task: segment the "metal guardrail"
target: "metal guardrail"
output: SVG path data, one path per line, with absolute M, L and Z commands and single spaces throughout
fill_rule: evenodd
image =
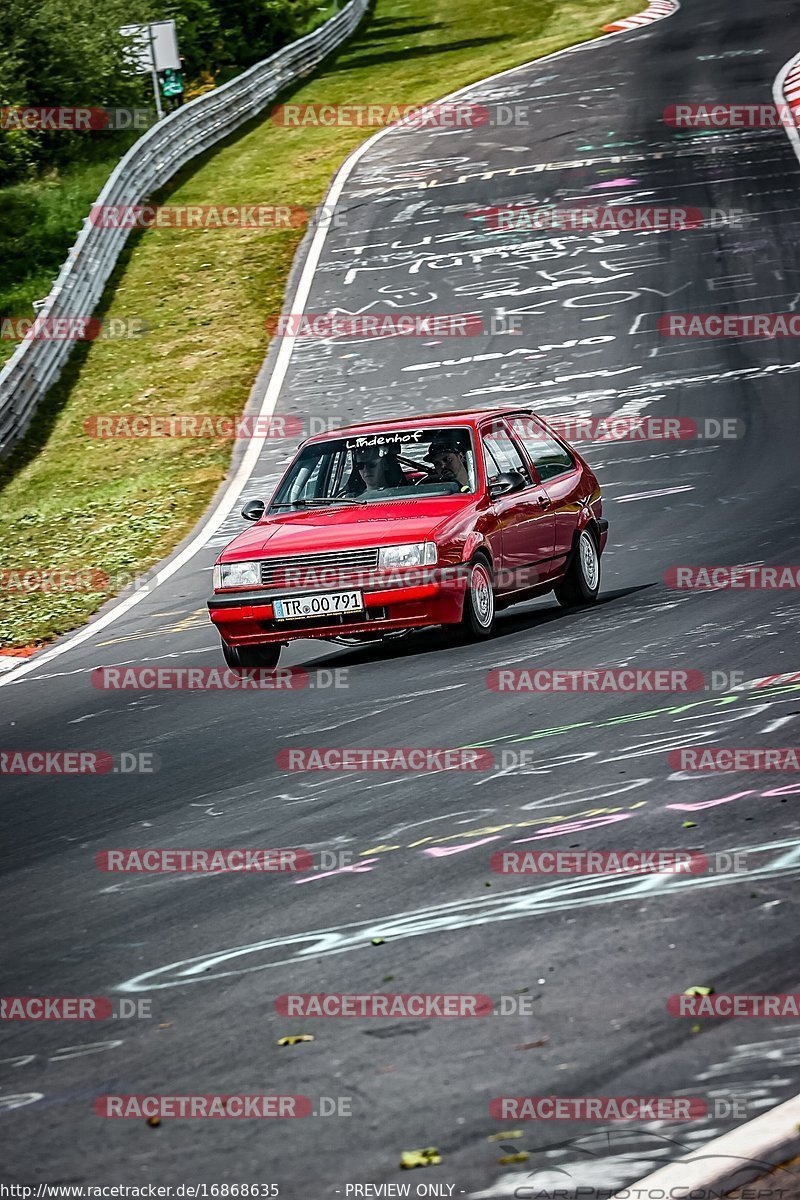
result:
M 315 31 L 286 47 L 220 87 L 176 109 L 138 139 L 115 168 L 95 202 L 97 206 L 138 204 L 162 186 L 186 163 L 260 113 L 283 88 L 311 73 L 317 65 L 358 27 L 370 0 L 352 0 Z M 90 317 L 118 260 L 130 230 L 92 224 L 88 216 L 48 296 L 36 315 L 39 320 Z M 35 339 L 23 340 L 0 373 L 0 457 L 5 456 L 26 430 L 42 398 L 60 374 L 75 344 L 74 340 Z

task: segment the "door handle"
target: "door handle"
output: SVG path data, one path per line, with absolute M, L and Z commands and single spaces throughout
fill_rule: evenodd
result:
M 550 500 L 547 495 L 541 495 L 536 498 L 537 502 L 540 506 L 545 507 L 549 506 Z

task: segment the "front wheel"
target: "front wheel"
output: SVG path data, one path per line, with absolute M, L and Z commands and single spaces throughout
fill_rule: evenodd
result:
M 228 667 L 236 671 L 258 669 L 273 669 L 277 667 L 282 646 L 278 643 L 271 643 L 254 646 L 233 647 L 222 640 L 223 656 Z
M 495 601 L 491 568 L 484 558 L 480 556 L 469 565 L 467 589 L 465 594 L 461 628 L 463 634 L 472 641 L 489 637 L 494 633 L 495 614 Z
M 566 573 L 554 588 L 556 598 L 562 607 L 572 607 L 594 603 L 598 597 L 600 585 L 600 558 L 596 540 L 590 531 L 586 529 L 581 532 Z

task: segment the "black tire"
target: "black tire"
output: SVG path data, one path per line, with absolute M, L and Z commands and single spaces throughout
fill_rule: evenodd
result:
M 281 650 L 281 643 L 271 643 L 253 646 L 233 647 L 223 641 L 222 646 L 223 656 L 228 667 L 235 671 L 259 669 L 273 669 L 277 667 Z
M 582 531 L 575 545 L 566 573 L 554 588 L 556 598 L 562 607 L 573 607 L 591 604 L 597 601 L 599 593 L 601 576 L 600 557 L 596 538 L 591 530 L 587 528 Z
M 491 566 L 483 555 L 478 555 L 470 563 L 468 569 L 468 581 L 460 629 L 463 636 L 470 640 L 479 640 L 491 637 L 494 633 L 496 610 Z

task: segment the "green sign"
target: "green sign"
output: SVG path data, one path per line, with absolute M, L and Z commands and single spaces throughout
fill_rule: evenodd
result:
M 161 89 L 164 96 L 169 97 L 182 94 L 184 89 L 182 74 L 179 70 L 170 68 L 165 70 L 161 84 Z

